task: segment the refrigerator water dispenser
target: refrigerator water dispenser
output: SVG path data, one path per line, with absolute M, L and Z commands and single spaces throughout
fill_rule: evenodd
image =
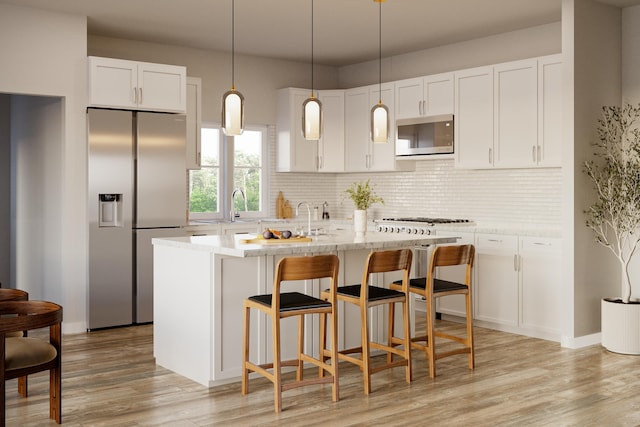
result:
M 121 202 L 122 198 L 122 194 L 99 194 L 99 227 L 117 227 L 121 226 L 120 220 L 122 212 L 122 206 Z

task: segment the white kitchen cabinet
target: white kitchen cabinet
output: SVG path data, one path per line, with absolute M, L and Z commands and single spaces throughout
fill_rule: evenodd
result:
M 395 119 L 413 118 L 423 116 L 428 116 L 454 113 L 454 107 L 453 72 L 434 75 L 397 81 L 394 83 L 395 91 Z
M 315 172 L 317 167 L 317 150 L 318 142 L 305 139 L 302 134 L 302 106 L 304 102 L 310 95 L 310 89 L 288 88 L 278 90 L 277 121 L 277 159 L 276 168 L 278 172 Z
M 529 237 L 520 237 L 519 259 L 520 283 L 520 309 L 519 326 L 530 334 L 542 338 L 559 340 L 561 332 L 561 311 L 562 307 L 561 270 L 562 266 L 561 247 L 561 239 L 553 238 Z
M 321 172 L 344 172 L 345 120 L 344 90 L 323 90 L 318 92 L 318 98 L 322 104 L 323 120 L 323 127 L 321 138 L 318 142 L 317 155 L 317 170 Z
M 182 113 L 186 113 L 186 67 L 97 57 L 89 57 L 89 102 L 90 106 L 114 108 Z
M 202 101 L 201 96 L 201 78 L 191 77 L 187 77 L 187 83 L 186 132 L 186 165 L 187 169 L 199 169 L 201 165 L 201 126 L 202 122 L 201 115 L 201 107 Z
M 537 136 L 538 93 L 537 82 L 537 61 L 533 59 L 500 64 L 494 67 L 494 122 L 493 167 L 530 167 L 535 166 L 537 162 L 536 157 L 538 141 Z
M 562 66 L 561 55 L 544 56 L 538 60 L 538 143 L 536 153 L 536 161 L 538 166 L 545 167 L 561 167 L 562 135 Z
M 415 166 L 415 162 L 395 162 L 395 122 L 393 111 L 394 88 L 392 83 L 386 83 L 381 86 L 383 103 L 389 108 L 389 139 L 387 143 L 372 143 L 370 134 L 371 124 L 371 110 L 380 99 L 380 85 L 374 85 L 345 90 L 345 172 L 373 172 L 403 170 L 412 170 Z
M 454 138 L 455 166 L 462 168 L 490 168 L 493 164 L 494 115 L 493 102 L 493 67 L 482 67 L 455 72 L 455 101 Z
M 475 270 L 475 319 L 506 327 L 515 332 L 518 326 L 519 300 L 518 251 L 518 237 L 511 235 L 485 234 L 477 234 L 475 238 L 476 255 Z

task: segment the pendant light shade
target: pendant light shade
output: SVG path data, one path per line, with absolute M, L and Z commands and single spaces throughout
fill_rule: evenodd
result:
M 313 14 L 314 10 L 314 1 L 311 0 L 311 93 L 309 98 L 305 100 L 303 104 L 302 121 L 302 131 L 303 137 L 307 140 L 319 140 L 321 136 L 322 126 L 322 104 L 314 95 L 313 85 L 314 81 L 313 76 L 314 69 L 313 54 L 313 38 L 314 18 Z
M 232 0 L 232 83 L 231 90 L 226 92 L 223 96 L 222 103 L 222 129 L 225 135 L 234 136 L 242 134 L 244 127 L 244 98 L 242 94 L 235 90 L 234 74 L 235 62 L 235 0 Z
M 321 135 L 322 123 L 322 106 L 320 100 L 315 98 L 312 93 L 311 97 L 304 101 L 303 106 L 303 117 L 302 122 L 304 138 L 308 140 L 319 140 Z
M 375 0 L 373 1 L 379 4 L 379 102 L 375 105 L 373 107 L 371 111 L 371 134 L 372 142 L 377 143 L 387 143 L 389 136 L 389 111 L 387 106 L 382 103 L 381 78 L 381 4 L 386 0 Z
M 371 132 L 372 142 L 377 143 L 384 143 L 388 142 L 389 128 L 389 114 L 388 107 L 381 102 L 381 99 L 378 104 L 374 105 L 371 111 Z

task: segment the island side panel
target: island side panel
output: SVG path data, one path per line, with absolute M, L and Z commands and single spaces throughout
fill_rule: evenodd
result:
M 213 279 L 212 256 L 210 252 L 163 245 L 154 245 L 154 354 L 157 364 L 208 387 L 212 376 L 212 316 L 213 310 L 212 297 Z

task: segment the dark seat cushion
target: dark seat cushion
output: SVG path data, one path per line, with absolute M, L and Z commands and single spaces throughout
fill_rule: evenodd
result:
M 464 284 L 438 279 L 434 279 L 434 293 L 445 292 L 459 290 L 466 290 L 468 287 Z M 426 280 L 425 276 L 420 278 L 416 278 L 410 279 L 409 287 L 422 290 L 425 290 L 426 286 Z M 397 280 L 392 283 L 395 285 L 402 286 L 402 280 Z
M 56 349 L 47 341 L 36 338 L 25 337 L 23 338 L 14 337 L 12 338 L 6 338 L 5 359 L 5 370 L 11 370 L 36 366 L 51 361 L 56 357 L 57 353 Z
M 403 293 L 395 290 L 373 286 L 368 286 L 369 301 L 375 301 L 382 300 L 390 298 L 395 298 L 399 296 L 403 296 Z M 340 296 L 340 294 L 356 298 L 360 297 L 361 285 L 357 284 L 358 285 L 351 285 L 339 287 L 337 288 L 337 292 Z
M 282 312 L 315 308 L 324 308 L 331 307 L 331 303 L 327 301 L 320 299 L 298 292 L 280 293 L 280 311 Z M 268 307 L 271 307 L 272 299 L 272 294 L 266 294 L 262 295 L 250 296 L 249 299 L 257 302 Z

